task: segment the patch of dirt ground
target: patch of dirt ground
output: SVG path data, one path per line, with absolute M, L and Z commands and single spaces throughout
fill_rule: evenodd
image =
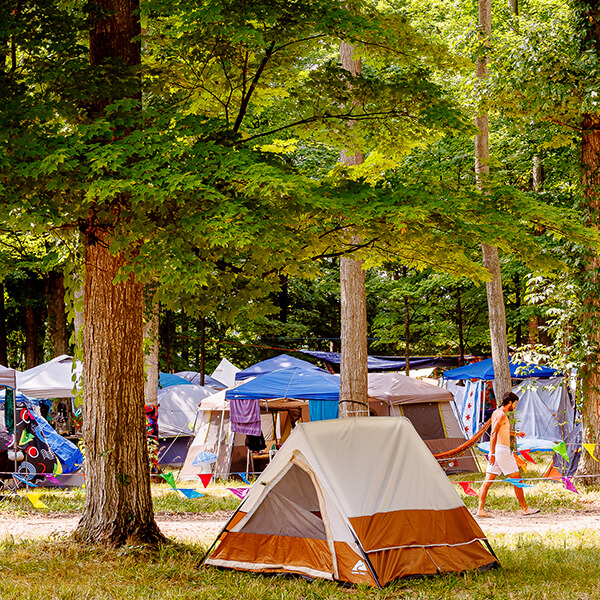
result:
M 600 530 L 600 509 L 573 510 L 565 509 L 553 512 L 541 512 L 532 516 L 523 516 L 515 511 L 491 511 L 493 518 L 474 517 L 486 534 L 503 533 L 537 533 L 542 535 L 564 531 L 585 530 Z M 79 515 L 35 515 L 19 516 L 12 513 L 0 513 L 0 541 L 10 537 L 16 541 L 28 539 L 59 537 L 71 533 L 76 527 L 79 519 Z M 219 512 L 212 514 L 197 514 L 175 515 L 158 514 L 156 519 L 162 533 L 175 540 L 185 542 L 199 542 L 210 545 L 230 518 L 230 513 Z

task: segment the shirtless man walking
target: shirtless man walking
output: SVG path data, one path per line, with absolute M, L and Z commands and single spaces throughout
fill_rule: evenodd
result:
M 511 478 L 520 479 L 521 477 L 517 464 L 510 448 L 510 422 L 507 414 L 515 409 L 519 397 L 511 391 L 504 395 L 502 406 L 497 408 L 492 415 L 492 425 L 490 441 L 490 453 L 488 458 L 489 462 L 487 467 L 485 480 L 479 494 L 479 505 L 476 515 L 482 517 L 492 517 L 484 509 L 485 500 L 490 487 L 497 475 L 503 474 Z M 539 509 L 529 508 L 525 500 L 523 488 L 514 486 L 516 496 L 521 507 L 523 515 L 532 515 L 538 513 Z M 517 437 L 524 437 L 524 433 L 518 432 Z

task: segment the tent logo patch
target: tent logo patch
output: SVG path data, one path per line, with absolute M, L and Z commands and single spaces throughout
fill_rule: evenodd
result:
M 363 560 L 359 560 L 354 566 L 352 569 L 352 574 L 359 575 L 365 575 L 369 572 L 366 565 Z

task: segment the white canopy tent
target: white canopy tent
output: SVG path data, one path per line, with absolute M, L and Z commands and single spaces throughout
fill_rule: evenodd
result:
M 17 372 L 16 386 L 19 391 L 29 397 L 42 399 L 49 398 L 70 398 L 74 396 L 77 388 L 81 388 L 82 366 L 81 361 L 76 361 L 68 355 L 62 355 L 45 363 L 22 372 Z
M 12 388 L 16 388 L 16 378 L 17 370 L 13 369 L 0 365 L 0 386 L 4 386 Z

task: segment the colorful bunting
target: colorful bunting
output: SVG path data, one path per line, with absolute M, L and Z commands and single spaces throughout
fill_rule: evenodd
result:
M 561 441 L 553 446 L 552 449 L 553 450 L 559 454 L 568 462 L 569 458 L 567 449 L 566 445 L 564 441 Z
M 562 479 L 566 489 L 570 491 L 578 494 L 579 493 L 573 484 L 568 477 L 562 477 Z
M 561 473 L 553 466 L 551 464 L 551 466 L 543 477 L 548 478 L 557 481 L 561 481 L 562 477 Z
M 52 474 L 48 473 L 45 473 L 43 474 L 47 481 L 59 486 L 61 485 L 60 481 Z
M 533 464 L 536 464 L 536 461 L 532 458 L 530 454 L 530 450 L 520 450 L 519 452 L 523 457 L 524 459 Z
M 471 488 L 470 483 L 472 482 L 458 482 L 461 487 L 466 495 L 473 496 L 477 497 L 478 495 L 476 491 Z
M 595 450 L 596 444 L 590 443 L 583 443 L 582 445 L 587 451 L 590 455 L 595 461 L 600 462 L 595 456 Z
M 29 499 L 32 504 L 34 508 L 48 508 L 48 506 L 43 503 L 39 498 L 42 492 L 31 492 L 26 494 L 27 498 Z
M 248 495 L 250 488 L 225 488 L 231 492 L 240 499 L 244 500 L 247 495 Z
M 191 499 L 199 498 L 204 496 L 205 495 L 193 489 L 181 488 L 176 488 L 177 490 L 178 491 L 182 493 L 186 498 Z
M 503 481 L 509 482 L 516 487 L 522 488 L 527 487 L 535 487 L 531 485 L 524 483 L 522 480 L 513 478 L 507 478 Z
M 197 475 L 203 484 L 204 488 L 206 488 L 210 482 L 212 478 L 212 473 L 201 473 Z
M 161 474 L 161 475 L 173 489 L 177 489 L 176 486 L 173 473 L 169 472 L 165 473 Z
M 527 464 L 519 455 L 519 453 L 513 453 L 516 462 L 518 467 L 523 469 L 526 473 L 527 468 Z
M 249 485 L 251 484 L 247 478 L 246 474 L 242 473 L 236 473 L 242 480 L 245 483 Z

